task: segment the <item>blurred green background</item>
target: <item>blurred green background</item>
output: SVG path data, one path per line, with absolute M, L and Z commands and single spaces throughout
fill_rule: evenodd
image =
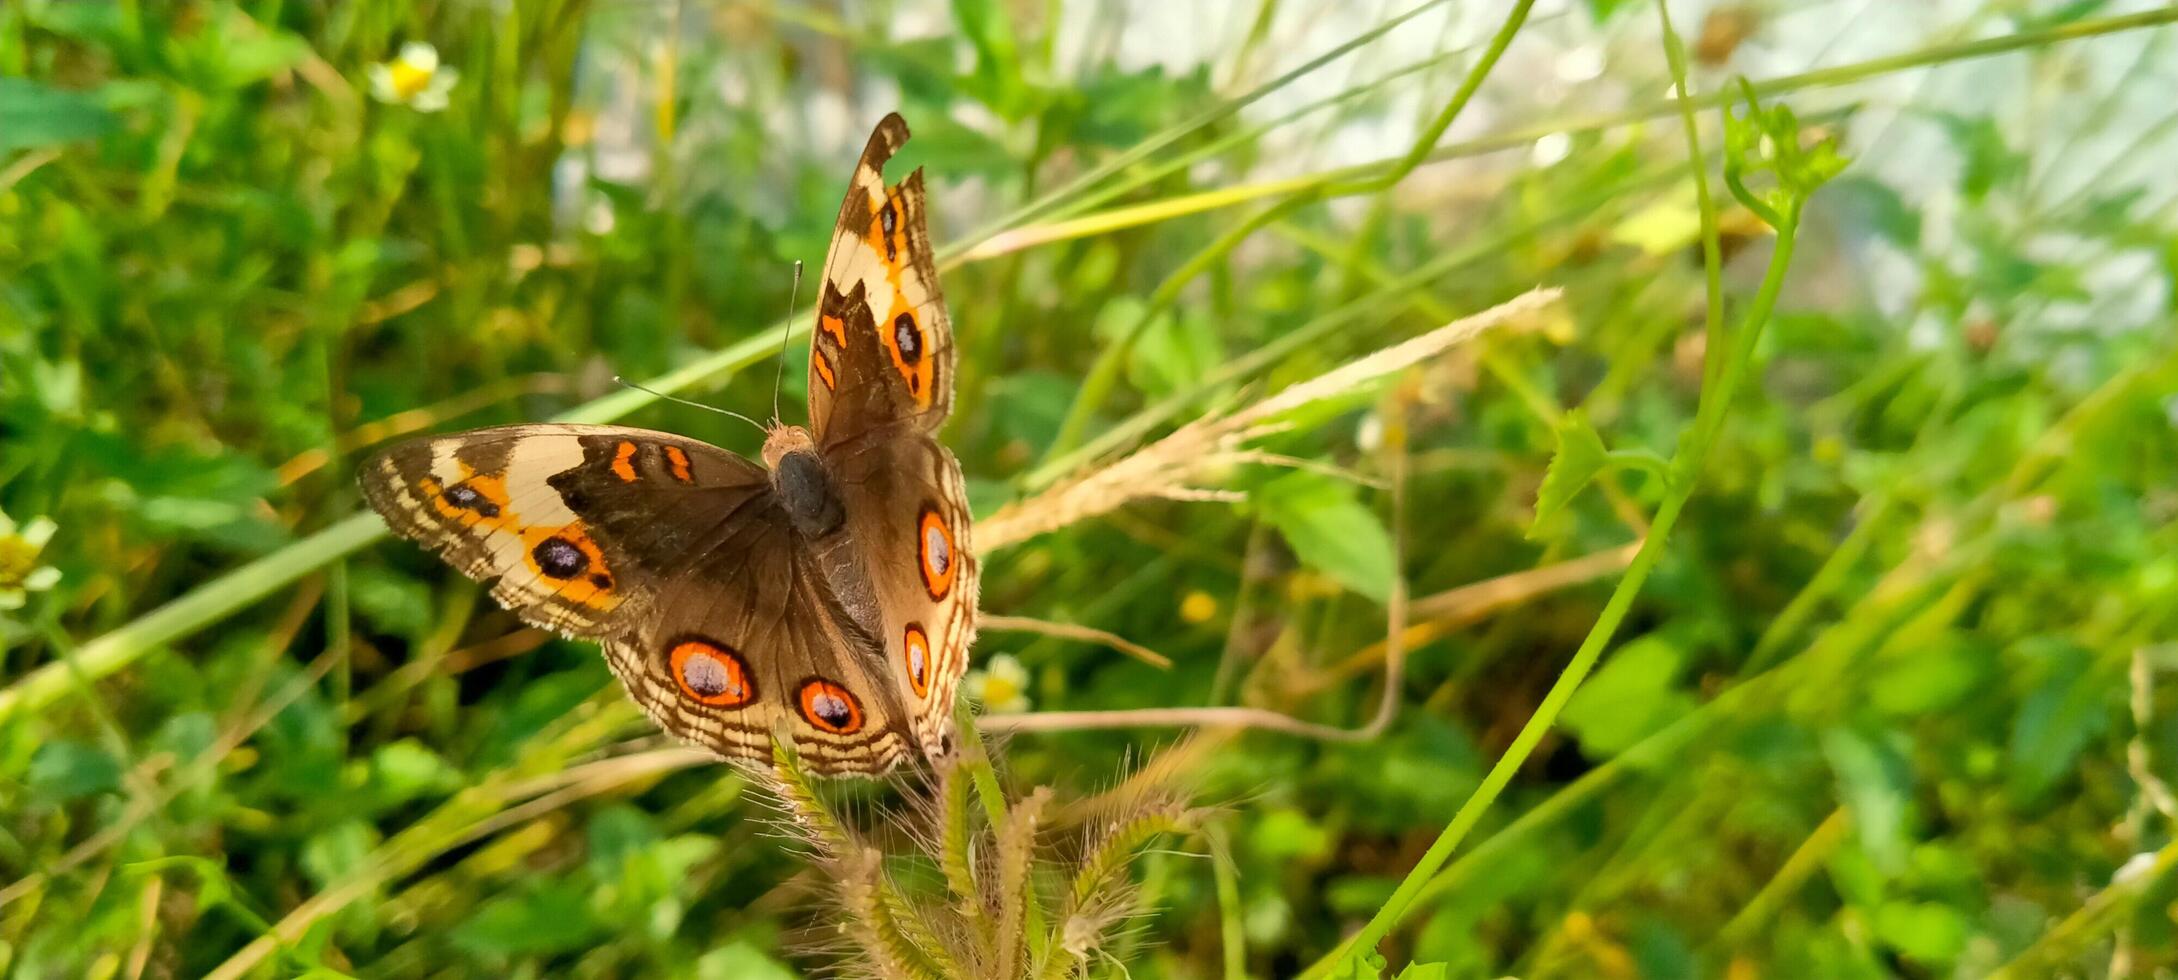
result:
M 453 573 L 358 514 L 355 461 L 396 435 L 604 411 L 753 454 L 759 438 L 736 421 L 614 392 L 616 372 L 762 417 L 795 261 L 818 262 L 861 139 L 894 108 L 912 125 L 961 352 L 959 405 L 947 431 L 983 515 L 1190 418 L 1254 398 L 1537 286 L 1566 290 L 1548 314 L 1306 414 L 1262 447 L 1301 462 L 1214 473 L 1236 501 L 1142 501 L 985 556 L 985 612 L 1107 629 L 1172 658 L 1168 671 L 1097 644 L 993 629 L 977 644 L 975 689 L 1010 712 L 1250 704 L 1340 726 L 1365 723 L 1379 698 L 1387 600 L 1404 580 L 1415 628 L 1389 731 L 1356 745 L 1257 731 L 1212 741 L 1167 728 L 1021 733 L 1001 743 L 1008 784 L 1084 797 L 1144 765 L 1169 767 L 1218 818 L 1138 860 L 1141 912 L 1092 962 L 1099 977 L 1295 976 L 1384 909 L 1402 880 L 1431 883 L 1386 921 L 1386 975 L 1676 977 L 2163 975 L 2178 969 L 2170 775 L 2178 764 L 2178 170 L 2178 12 L 2148 2 L 1674 2 L 1701 157 L 1691 158 L 1654 2 L 1208 4 L 975 0 L 857 5 L 469 0 L 409 3 L 11 1 L 0 7 L 0 937 L 0 974 L 19 976 L 788 976 L 840 967 L 822 888 L 740 776 L 670 751 L 627 705 L 594 648 L 527 630 Z M 1808 201 L 1772 316 L 1757 299 L 1781 239 L 1723 184 L 1735 169 L 1719 101 L 1740 74 L 1851 163 Z M 1475 795 L 1603 614 L 1621 563 L 1676 487 L 1693 495 L 1595 667 L 1495 798 Z M 1722 404 L 1698 484 L 1668 464 L 1730 360 L 1713 342 L 1762 327 L 1735 398 Z M 1602 468 L 1536 516 L 1553 457 Z M 1441 870 L 1417 863 L 1465 803 L 1475 821 Z M 834 787 L 863 822 L 882 825 L 895 789 Z M 804 351 L 789 355 L 785 416 L 799 420 Z M 1714 264 L 1704 262 L 1702 203 L 1716 204 Z M 1727 333 L 1704 327 L 1713 282 Z

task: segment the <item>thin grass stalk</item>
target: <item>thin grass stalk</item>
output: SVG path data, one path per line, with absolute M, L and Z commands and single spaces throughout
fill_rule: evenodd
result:
M 1233 860 L 1223 825 L 1207 828 L 1211 845 L 1214 882 L 1218 903 L 1220 923 L 1221 953 L 1224 980 L 1246 980 L 1246 941 L 1239 887 L 1239 870 Z
M 2145 897 L 2159 892 L 2158 886 L 2178 867 L 2178 840 L 2161 847 L 2145 868 L 2121 877 L 2093 895 L 2076 910 L 2002 966 L 1987 975 L 1987 980 L 2011 980 L 2016 977 L 2043 977 L 2067 974 L 2060 966 L 2123 921 Z
M 1524 22 L 1534 0 L 1518 0 L 1490 42 L 1446 104 L 1410 145 L 1409 150 L 1384 173 L 1316 186 L 1270 206 L 1224 232 L 1165 279 L 1153 293 L 1145 309 L 1126 330 L 1100 352 L 1044 459 L 1046 463 L 1070 450 L 1087 421 L 1102 404 L 1139 332 L 1179 295 L 1180 290 L 1202 272 L 1221 261 L 1253 233 L 1304 206 L 1327 197 L 1380 192 L 1397 185 L 1424 162 L 1502 56 Z
M 1647 538 L 1586 638 L 1505 752 L 1390 897 L 1365 926 L 1302 974 L 1306 978 L 1319 978 L 1354 950 L 1373 949 L 1413 906 L 1417 896 L 1505 788 L 1554 723 L 1567 702 L 1598 661 L 1649 574 L 1659 562 L 1672 530 L 1695 488 L 1699 474 L 1753 358 L 1754 346 L 1776 303 L 1793 254 L 1800 198 L 1796 197 L 1784 212 L 1774 212 L 1777 243 L 1753 303 L 1735 332 L 1729 352 L 1710 351 L 1728 358 L 1714 388 L 1704 388 L 1695 418 L 1672 461 L 1670 479 Z M 1703 160 L 1697 145 L 1689 160 Z M 1741 202 L 1753 204 L 1744 193 Z
M 1960 548 L 1940 567 L 1914 561 L 1892 568 L 1872 590 L 1865 591 L 1837 625 L 1828 628 L 1801 653 L 1726 690 L 1679 721 L 1646 738 L 1557 791 L 1441 871 L 1416 898 L 1422 904 L 1459 887 L 1502 855 L 1601 795 L 1630 773 L 1659 769 L 1731 717 L 1760 715 L 1757 706 L 1804 685 L 1826 660 L 1852 657 L 1855 651 L 1899 630 L 1923 604 L 1950 588 L 1948 578 L 1980 565 L 1986 556 L 1980 548 Z M 2013 467 L 2001 483 L 1958 513 L 1962 522 L 1985 520 L 2004 502 L 2033 494 L 2040 482 L 2054 478 L 2072 457 L 2068 448 L 2091 440 L 2097 425 L 2123 425 L 2123 416 L 2113 410 L 2143 389 L 2157 390 L 2178 379 L 2178 347 L 2158 361 L 2128 367 L 2079 401 Z
M 1250 375 L 1371 314 L 1388 318 L 1392 307 L 1406 304 L 1409 293 L 1434 280 L 1502 250 L 1505 245 L 1558 222 L 1588 216 L 1603 201 L 1628 189 L 1659 182 L 1676 174 L 1678 168 L 1659 168 L 1618 184 L 1599 189 L 1558 210 L 1503 233 L 1456 250 L 1389 281 L 1373 293 L 1321 315 L 1251 351 L 1221 363 L 1190 388 L 1170 395 L 1112 426 L 1078 448 L 1033 468 L 1020 481 L 1030 491 L 1048 487 L 1097 459 L 1112 455 L 1201 400 L 1206 393 Z
M 1711 349 L 1722 349 L 1726 341 L 1724 334 L 1721 249 L 1716 205 L 1709 186 L 1707 168 L 1700 148 L 1699 129 L 1686 79 L 1687 69 L 1684 47 L 1672 24 L 1668 10 L 1669 0 L 1657 0 L 1656 6 L 1667 64 L 1672 75 L 1675 98 L 1690 154 L 1690 165 L 1686 168 L 1695 185 L 1700 238 L 1704 265 L 1705 299 L 1704 337 Z M 1703 384 L 1706 389 L 1716 383 L 1715 373 L 1723 363 L 1723 358 L 1704 360 Z
M 2178 8 L 2165 8 L 2127 15 L 2100 18 L 1993 38 L 1933 46 L 1912 52 L 1753 82 L 1755 93 L 1765 99 L 1798 91 L 1847 85 L 1889 73 L 1974 59 L 2178 22 Z M 1012 250 L 1114 232 L 1270 198 L 1307 193 L 1335 185 L 1366 181 L 1399 164 L 1400 158 L 1387 158 L 1307 175 L 1226 187 L 1019 229 L 1003 241 Z M 1524 147 L 1545 136 L 1592 134 L 1669 116 L 1679 111 L 1676 97 L 1660 99 L 1611 113 L 1560 119 L 1446 145 L 1430 154 L 1425 162 L 1440 162 Z M 1715 108 L 1730 102 L 1731 95 L 1722 91 L 1696 94 L 1691 101 L 1695 109 Z M 972 253 L 976 260 L 998 254 L 985 244 Z
M 1193 133 L 1233 115 L 1253 103 L 1382 36 L 1445 0 L 1428 0 L 1399 15 L 1358 34 L 1322 54 L 1241 95 L 1172 126 L 963 238 L 963 252 L 972 254 L 984 243 L 1008 229 L 1017 229 L 1062 202 L 1078 196 L 1105 179 L 1122 172 Z

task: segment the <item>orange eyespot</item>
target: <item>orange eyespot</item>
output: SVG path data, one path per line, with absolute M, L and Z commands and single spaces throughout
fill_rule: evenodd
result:
M 805 720 L 821 731 L 837 735 L 851 735 L 863 728 L 864 718 L 858 700 L 842 685 L 820 678 L 810 678 L 802 683 L 797 698 L 800 711 Z
M 613 473 L 624 482 L 637 482 L 638 475 L 633 463 L 639 447 L 632 441 L 621 441 L 617 446 L 611 466 Z
M 956 553 L 950 530 L 935 508 L 926 504 L 919 517 L 917 542 L 919 558 L 918 564 L 928 593 L 932 599 L 942 599 L 947 595 L 956 577 L 959 557 Z
M 737 708 L 755 701 L 756 691 L 745 662 L 731 649 L 700 637 L 685 637 L 672 644 L 669 650 L 669 659 L 674 678 L 685 695 L 696 702 L 715 707 Z
M 911 687 L 918 698 L 927 697 L 932 669 L 928 637 L 920 625 L 911 623 L 906 627 L 903 647 L 906 670 Z
M 928 336 L 903 295 L 896 291 L 891 309 L 899 311 L 889 319 L 876 324 L 879 337 L 896 370 L 902 377 L 915 404 L 927 407 L 931 401 L 932 380 L 936 369 L 928 348 Z

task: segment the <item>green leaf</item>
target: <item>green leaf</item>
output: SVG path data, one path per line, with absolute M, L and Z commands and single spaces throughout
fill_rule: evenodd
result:
M 2026 644 L 2035 661 L 2030 665 L 2039 682 L 2020 704 L 2012 730 L 2009 751 L 2012 763 L 2008 771 L 2008 787 L 2013 796 L 2028 800 L 2039 796 L 2072 771 L 2078 754 L 2107 728 L 2120 707 L 2112 685 L 2093 671 L 2093 657 L 2088 651 L 2061 641 Z
M 1839 782 L 1840 798 L 1853 819 L 1853 831 L 1876 868 L 1887 875 L 1897 875 L 1906 865 L 1909 844 L 1905 826 L 1911 781 L 1905 758 L 1890 745 L 1849 728 L 1834 728 L 1822 733 L 1822 747 Z
M 1355 950 L 1339 961 L 1328 974 L 1328 980 L 1381 980 L 1383 971 L 1387 965 L 1384 957 L 1372 950 Z
M 1994 662 L 1993 651 L 1964 637 L 1955 636 L 1877 664 L 1869 690 L 1874 708 L 1894 717 L 1922 716 L 1950 709 L 1972 694 L 1989 676 L 1989 668 Z
M 1382 603 L 1388 601 L 1396 572 L 1394 546 L 1390 535 L 1375 513 L 1358 501 L 1353 485 L 1311 472 L 1292 472 L 1256 489 L 1249 498 L 1267 522 L 1279 530 L 1302 563 L 1324 573 L 1347 588 Z
M 568 881 L 556 881 L 526 892 L 495 898 L 453 932 L 453 944 L 473 954 L 492 959 L 565 952 L 587 947 L 599 933 L 599 926 L 590 913 L 588 889 Z
M 1867 177 L 1855 176 L 1841 179 L 1834 184 L 1826 200 L 1849 221 L 1869 229 L 1895 245 L 1910 249 L 1917 248 L 1921 245 L 1922 225 L 1921 213 L 1905 201 L 1897 189 L 1886 183 Z
M 1592 19 L 1598 25 L 1606 24 L 1621 10 L 1629 6 L 1631 0 L 1587 0 L 1587 5 Z
M 1966 117 L 1951 113 L 1935 113 L 1936 117 L 1964 158 L 1960 190 L 1971 200 L 1979 200 L 1998 187 L 2015 185 L 2027 175 L 2029 162 L 2027 155 L 2011 147 L 1996 120 L 1988 116 Z
M 1957 958 L 1964 949 L 1970 933 L 1970 924 L 1962 913 L 1950 906 L 1929 902 L 1892 901 L 1881 905 L 1875 918 L 1876 934 L 1886 944 L 1908 958 L 1930 964 L 1943 964 Z
M 51 87 L 28 79 L 0 77 L 0 153 L 96 138 L 112 130 L 117 122 L 94 95 Z
M 379 803 L 386 804 L 405 802 L 420 796 L 452 791 L 462 785 L 461 773 L 430 748 L 413 739 L 402 739 L 379 747 L 372 755 L 371 770 Z
M 122 768 L 120 762 L 101 748 L 70 740 L 54 740 L 41 745 L 31 757 L 27 778 L 28 787 L 34 796 L 53 802 L 66 802 L 96 794 L 119 790 Z
M 1684 656 L 1674 643 L 1653 634 L 1629 642 L 1606 660 L 1585 684 L 1578 688 L 1561 715 L 1561 721 L 1579 739 L 1583 752 L 1593 758 L 1612 757 L 1695 709 L 1695 699 L 1676 685 Z
M 1251 823 L 1248 834 L 1249 848 L 1255 858 L 1283 862 L 1299 859 L 1306 861 L 1319 860 L 1329 853 L 1335 839 L 1331 831 L 1314 821 L 1304 812 L 1296 808 L 1282 807 L 1267 811 Z
M 1575 410 L 1565 413 L 1556 427 L 1557 448 L 1547 469 L 1538 494 L 1534 517 L 1529 524 L 1528 535 L 1532 539 L 1549 519 L 1563 509 L 1601 470 L 1606 463 L 1607 451 L 1600 437 L 1586 421 L 1583 412 Z
M 358 872 L 368 864 L 372 850 L 380 842 L 380 835 L 370 823 L 348 819 L 311 836 L 304 844 L 301 853 L 301 865 L 312 881 L 322 888 Z
M 763 948 L 745 939 L 738 939 L 705 954 L 697 960 L 695 974 L 698 980 L 795 980 L 800 975 L 767 953 Z
M 1397 976 L 1396 980 L 1447 980 L 1450 976 L 1450 966 L 1444 963 L 1409 963 Z

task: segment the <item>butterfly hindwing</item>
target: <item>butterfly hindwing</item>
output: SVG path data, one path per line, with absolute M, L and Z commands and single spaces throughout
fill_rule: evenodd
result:
M 645 713 L 672 734 L 730 758 L 763 758 L 769 754 L 771 733 L 788 734 L 806 766 L 825 775 L 882 773 L 904 759 L 911 744 L 906 709 L 879 668 L 877 643 L 839 605 L 824 580 L 817 554 L 783 521 L 738 523 L 670 585 L 656 614 L 629 636 L 606 642 L 607 659 Z
M 903 700 L 917 708 L 912 714 L 915 734 L 927 753 L 942 751 L 949 732 L 954 701 L 975 633 L 980 568 L 973 547 L 963 481 L 956 459 L 941 444 L 919 432 L 894 432 L 830 460 L 846 507 L 848 526 L 873 583 L 889 673 L 895 678 Z
M 844 440 L 890 423 L 902 423 L 919 432 L 934 432 L 950 412 L 954 386 L 954 343 L 928 235 L 922 174 L 919 168 L 897 185 L 884 184 L 883 166 L 909 137 L 906 125 L 896 113 L 879 122 L 860 157 L 843 202 L 823 270 L 817 327 L 812 336 L 809 388 L 812 433 L 819 448 L 836 446 Z

